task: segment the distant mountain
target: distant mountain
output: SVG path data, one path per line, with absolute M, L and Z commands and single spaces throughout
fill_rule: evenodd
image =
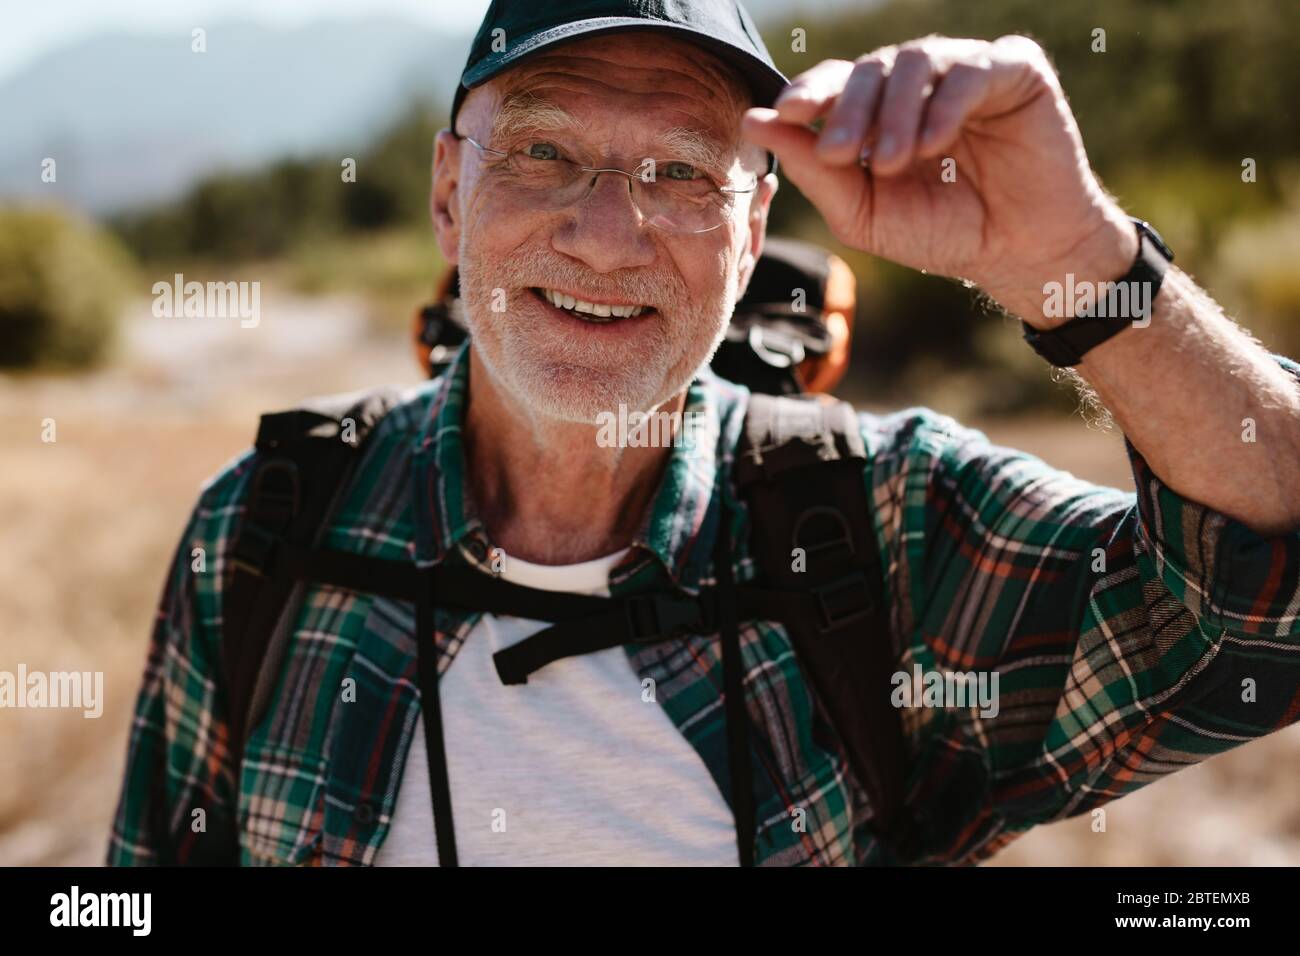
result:
M 50 53 L 0 83 L 0 198 L 49 198 L 99 214 L 177 196 L 202 176 L 220 168 L 244 168 L 286 155 L 338 148 L 340 157 L 356 153 L 417 96 L 448 104 L 470 43 L 470 36 L 444 33 L 397 19 L 322 21 L 290 29 L 234 21 L 208 27 L 206 53 L 192 53 L 188 30 L 169 35 L 102 34 Z M 750 0 L 748 5 L 759 23 L 796 22 L 804 10 L 812 19 L 837 9 L 873 7 L 881 0 Z M 41 163 L 48 156 L 57 162 L 57 183 L 41 182 Z
M 176 195 L 198 177 L 217 168 L 250 166 L 281 155 L 339 148 L 341 157 L 359 150 L 417 95 L 447 103 L 468 49 L 469 37 L 443 35 L 396 20 L 317 23 L 290 30 L 231 23 L 208 28 L 206 53 L 191 53 L 189 33 L 174 36 L 102 35 L 48 55 L 0 85 L 0 197 L 49 197 L 99 213 Z M 57 160 L 57 183 L 44 184 L 39 176 L 45 156 Z

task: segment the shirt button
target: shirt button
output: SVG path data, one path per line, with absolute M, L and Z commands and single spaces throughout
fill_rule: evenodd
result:
M 374 806 L 369 802 L 362 802 L 356 808 L 354 815 L 357 822 L 363 824 L 370 824 L 375 818 Z

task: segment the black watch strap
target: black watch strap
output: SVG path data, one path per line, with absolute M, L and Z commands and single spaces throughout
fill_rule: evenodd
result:
M 1024 338 L 1034 350 L 1054 366 L 1067 367 L 1077 365 L 1090 350 L 1131 325 L 1135 319 L 1147 317 L 1141 314 L 1111 315 L 1108 308 L 1094 308 L 1093 314 L 1080 314 L 1066 323 L 1047 331 L 1039 331 L 1022 321 Z M 1145 221 L 1130 216 L 1138 233 L 1139 249 L 1134 264 L 1127 274 L 1114 281 L 1113 285 L 1129 284 L 1123 301 L 1132 304 L 1141 286 L 1134 283 L 1149 283 L 1149 294 L 1145 299 L 1148 309 L 1152 309 L 1164 275 L 1175 256 L 1156 231 Z M 1106 299 L 1098 293 L 1097 306 L 1106 306 Z

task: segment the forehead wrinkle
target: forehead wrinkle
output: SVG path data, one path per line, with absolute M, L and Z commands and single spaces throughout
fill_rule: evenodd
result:
M 595 38 L 566 45 L 558 49 L 540 52 L 516 68 L 518 73 L 545 72 L 551 68 L 574 74 L 583 72 L 584 66 L 595 77 L 609 76 L 611 67 L 616 71 L 614 75 L 653 89 L 662 88 L 666 74 L 711 91 L 736 92 L 742 85 L 733 70 L 708 51 L 678 38 L 624 35 L 620 37 Z M 635 63 L 638 58 L 649 63 Z
M 500 77 L 507 91 L 554 85 L 572 92 L 594 97 L 600 95 L 586 86 L 606 89 L 616 95 L 668 94 L 701 107 L 703 113 L 716 115 L 724 124 L 737 123 L 748 102 L 748 89 L 734 73 L 705 51 L 692 47 L 693 56 L 689 59 L 672 48 L 684 44 L 680 39 L 657 39 L 654 66 L 641 66 L 634 63 L 623 44 L 594 41 L 579 41 L 580 52 L 567 46 L 563 52 L 541 53 Z M 666 61 L 685 60 L 683 65 Z M 599 55 L 602 50 L 611 50 L 606 56 Z
M 492 125 L 493 134 L 500 137 L 514 136 L 530 132 L 575 132 L 590 129 L 591 124 L 535 89 L 515 89 L 505 95 Z M 731 127 L 731 135 L 717 135 L 716 131 L 702 129 L 704 117 L 684 107 L 670 107 L 672 112 L 685 113 L 691 121 L 649 133 L 645 140 L 684 154 L 674 158 L 690 159 L 718 166 L 726 166 L 726 146 L 739 147 L 738 124 L 717 123 L 719 128 Z M 609 108 L 620 126 L 641 115 L 641 110 Z M 598 93 L 564 87 L 570 92 L 577 92 L 586 99 L 599 102 L 601 98 Z M 613 93 L 626 95 L 625 91 L 614 89 Z M 543 83 L 542 88 L 557 85 Z
M 548 99 L 523 89 L 506 95 L 492 125 L 493 138 L 506 139 L 528 133 L 567 132 L 581 130 L 582 124 L 574 114 Z M 720 170 L 728 166 L 724 147 L 715 137 L 695 127 L 679 125 L 654 133 L 650 138 L 655 145 L 656 158 L 688 162 L 694 165 Z

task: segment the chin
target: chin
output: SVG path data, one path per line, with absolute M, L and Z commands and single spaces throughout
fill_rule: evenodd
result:
M 644 368 L 631 375 L 624 371 L 603 370 L 564 364 L 551 364 L 539 366 L 519 377 L 519 397 L 538 413 L 554 419 L 576 423 L 599 425 L 603 416 L 624 406 L 629 410 L 649 410 L 667 400 L 672 394 L 660 394 L 664 389 L 653 389 L 654 382 L 647 382 Z

